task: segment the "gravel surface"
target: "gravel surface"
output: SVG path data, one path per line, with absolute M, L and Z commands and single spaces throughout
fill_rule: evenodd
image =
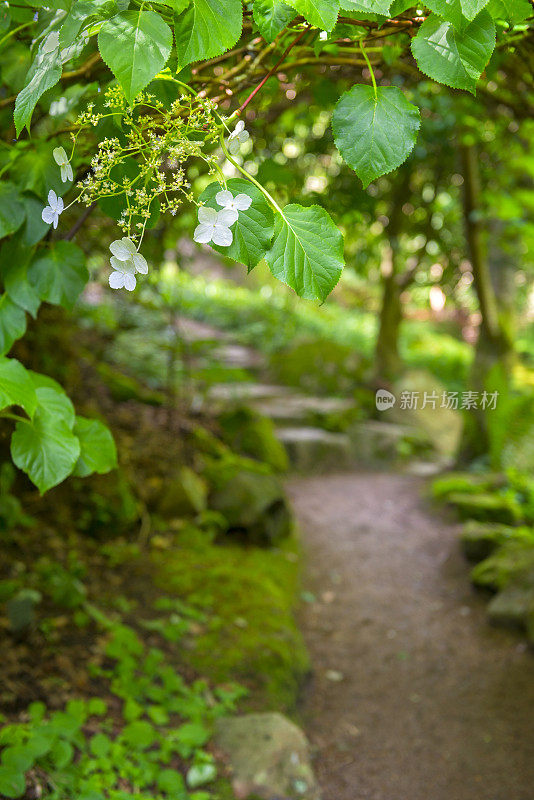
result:
M 304 692 L 301 717 L 316 754 L 315 765 L 325 800 L 534 800 L 534 657 L 518 634 L 492 628 L 485 619 L 485 601 L 469 586 L 468 567 L 457 546 L 457 528 L 421 499 L 424 482 L 409 475 L 357 473 L 290 480 L 288 488 L 300 524 L 307 558 L 307 593 L 301 620 L 313 662 L 314 674 Z

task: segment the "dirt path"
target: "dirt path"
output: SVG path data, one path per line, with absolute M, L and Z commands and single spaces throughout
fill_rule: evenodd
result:
M 316 769 L 326 800 L 534 800 L 534 657 L 516 635 L 487 626 L 483 601 L 469 586 L 466 564 L 458 550 L 456 527 L 439 518 L 421 499 L 421 482 L 412 476 L 366 473 L 292 480 L 288 489 L 302 528 L 308 560 L 308 588 L 318 600 L 305 606 L 302 623 L 315 668 L 303 702 L 303 720 L 317 753 Z

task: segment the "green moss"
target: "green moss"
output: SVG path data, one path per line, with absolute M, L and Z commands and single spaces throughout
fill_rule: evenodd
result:
M 526 576 L 534 575 L 534 546 L 528 542 L 514 542 L 503 546 L 496 551 L 488 558 L 476 565 L 470 574 L 475 585 L 497 591 L 504 589 L 510 583 L 518 584 L 524 582 Z
M 471 520 L 464 527 L 460 536 L 462 548 L 467 558 L 474 561 L 479 561 L 488 557 L 498 548 L 509 542 L 524 542 L 534 548 L 534 530 L 525 526 L 515 527 L 494 523 L 483 523 Z
M 481 521 L 492 521 L 512 525 L 516 524 L 521 521 L 522 517 L 521 507 L 514 498 L 508 495 L 490 494 L 469 494 L 458 492 L 449 495 L 448 500 L 456 509 L 461 519 L 473 519 Z
M 477 494 L 481 492 L 485 492 L 503 485 L 504 479 L 502 476 L 489 473 L 487 474 L 475 474 L 467 472 L 452 472 L 435 480 L 432 484 L 431 490 L 432 496 L 436 499 L 444 499 L 453 493 L 472 494 Z
M 179 597 L 208 612 L 208 622 L 183 656 L 191 667 L 214 682 L 237 681 L 252 689 L 250 706 L 270 710 L 291 709 L 295 704 L 300 684 L 309 667 L 308 658 L 303 640 L 295 622 L 294 613 L 299 586 L 298 546 L 294 537 L 288 538 L 280 548 L 268 550 L 228 543 L 221 545 L 208 542 L 197 529 L 191 528 L 179 535 L 176 547 L 170 552 L 153 556 L 156 568 L 156 583 L 161 590 Z
M 223 441 L 233 449 L 240 453 L 258 460 L 267 464 L 274 470 L 278 472 L 286 472 L 289 466 L 285 449 L 276 437 L 274 424 L 271 420 L 250 409 L 244 407 L 222 414 L 219 418 Z

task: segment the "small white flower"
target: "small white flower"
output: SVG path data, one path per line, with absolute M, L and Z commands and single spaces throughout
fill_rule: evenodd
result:
M 245 124 L 243 120 L 239 120 L 236 125 L 233 132 L 229 136 L 227 141 L 228 149 L 232 154 L 236 154 L 240 151 L 240 146 L 249 139 L 249 133 L 245 129 Z
M 212 242 L 217 245 L 226 247 L 231 245 L 233 240 L 233 234 L 229 227 L 238 220 L 238 212 L 233 209 L 224 209 L 218 212 L 214 209 L 207 207 L 200 207 L 198 211 L 198 216 L 199 224 L 195 230 L 193 239 L 197 242 L 204 244 Z
M 59 215 L 63 212 L 64 206 L 63 198 L 57 196 L 53 190 L 50 190 L 48 194 L 48 206 L 45 206 L 42 212 L 42 220 L 48 224 L 53 224 L 55 230 L 58 226 Z
M 136 280 L 135 273 L 148 274 L 148 264 L 146 260 L 137 250 L 134 243 L 128 237 L 123 237 L 122 239 L 116 240 L 110 244 L 110 250 L 112 254 L 110 261 L 113 271 L 109 277 L 109 286 L 114 289 L 125 288 L 129 291 L 133 291 L 136 285 Z
M 73 181 L 73 170 L 66 153 L 63 147 L 58 147 L 53 150 L 53 158 L 60 168 L 62 182 Z
M 252 198 L 246 194 L 242 193 L 239 194 L 234 197 L 231 191 L 227 190 L 224 190 L 217 193 L 215 198 L 218 205 L 222 206 L 225 209 L 235 210 L 236 212 L 248 210 L 252 203 Z

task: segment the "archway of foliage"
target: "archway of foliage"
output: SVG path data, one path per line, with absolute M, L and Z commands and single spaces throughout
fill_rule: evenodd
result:
M 117 460 L 111 434 L 99 421 L 77 417 L 70 401 L 57 382 L 26 370 L 18 360 L 6 356 L 15 341 L 25 335 L 28 314 L 35 317 L 42 302 L 72 307 L 89 278 L 84 253 L 74 241 L 94 208 L 114 219 L 115 235 L 110 245 L 110 288 L 132 290 L 150 267 L 142 246 L 161 216 L 196 206 L 197 221 L 191 236 L 252 269 L 264 258 L 273 274 L 303 298 L 324 301 L 338 281 L 344 264 L 344 242 L 336 219 L 321 205 L 282 204 L 242 162 L 239 149 L 250 138 L 245 123 L 248 112 L 274 75 L 299 70 L 310 83 L 324 81 L 324 66 L 348 69 L 353 83 L 337 100 L 331 122 L 336 147 L 363 187 L 402 166 L 414 151 L 420 126 L 420 109 L 406 90 L 423 78 L 472 95 L 490 59 L 509 59 L 512 74 L 528 81 L 527 39 L 532 8 L 526 0 L 433 0 L 418 8 L 402 0 L 253 0 L 167 0 L 141 3 L 134 0 L 52 0 L 34 3 L 21 1 L 2 4 L 0 35 L 4 95 L 0 100 L 3 135 L 1 154 L 0 220 L 2 292 L 0 299 L 0 396 L 3 417 L 14 421 L 11 457 L 43 493 L 71 474 L 82 476 L 111 469 Z M 213 179 L 201 195 L 195 196 L 189 177 L 191 166 Z M 222 166 L 229 161 L 241 176 L 227 180 Z M 385 67 L 391 77 L 383 82 L 375 74 Z M 71 227 L 65 227 L 63 214 L 70 209 Z

